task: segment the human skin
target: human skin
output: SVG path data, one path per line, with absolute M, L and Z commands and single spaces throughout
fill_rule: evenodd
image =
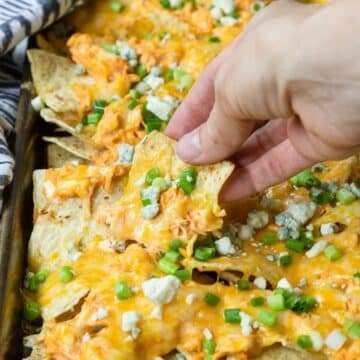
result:
M 244 197 L 287 179 L 294 174 L 320 161 L 342 159 L 360 150 L 360 41 L 359 0 L 331 0 L 326 5 L 302 4 L 292 0 L 278 0 L 259 12 L 240 35 L 206 68 L 175 113 L 166 131 L 167 135 L 178 140 L 176 151 L 183 160 L 192 164 L 209 164 L 231 157 L 237 168 L 221 192 L 221 200 L 228 201 Z

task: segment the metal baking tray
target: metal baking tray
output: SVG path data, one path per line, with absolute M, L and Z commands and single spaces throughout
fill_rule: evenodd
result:
M 4 204 L 0 236 L 0 360 L 17 360 L 23 357 L 23 350 L 22 339 L 23 335 L 21 323 L 22 307 L 21 287 L 25 272 L 26 264 L 27 245 L 33 226 L 32 175 L 33 169 L 45 167 L 46 163 L 46 149 L 40 137 L 45 133 L 47 126 L 43 121 L 39 121 L 39 117 L 32 108 L 30 102 L 32 96 L 31 91 L 24 85 L 21 89 L 15 128 L 16 140 L 10 145 L 15 158 L 15 165 L 13 182 L 4 194 Z M 30 81 L 30 66 L 26 61 L 23 81 L 23 85 Z

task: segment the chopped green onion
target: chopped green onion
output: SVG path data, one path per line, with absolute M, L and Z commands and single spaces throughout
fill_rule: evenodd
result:
M 236 19 L 238 18 L 238 13 L 235 11 L 233 11 L 228 14 L 226 15 L 233 18 Z
M 94 100 L 93 105 L 92 103 L 93 112 L 99 113 L 103 114 L 104 110 L 104 108 L 108 105 L 107 101 L 99 99 L 98 100 Z
M 262 310 L 261 310 L 258 316 L 258 321 L 264 325 L 270 327 L 274 326 L 276 324 L 277 320 L 277 315 L 273 312 L 269 310 L 264 309 Z
M 120 13 L 124 8 L 124 6 L 121 2 L 117 1 L 112 1 L 110 4 L 110 9 L 114 12 Z
M 171 6 L 170 1 L 168 0 L 159 0 L 160 4 L 165 8 L 169 9 Z
M 45 281 L 49 274 L 49 271 L 44 269 L 43 269 L 41 270 L 40 270 L 31 277 L 28 281 L 27 289 L 32 292 L 37 292 L 41 283 L 45 282 Z
M 349 319 L 345 319 L 344 327 L 346 331 L 350 338 L 355 339 L 360 339 L 360 323 Z
M 196 249 L 194 255 L 195 259 L 201 261 L 206 261 L 211 259 L 215 257 L 216 252 L 216 248 L 214 247 L 200 247 Z
M 179 81 L 185 74 L 186 76 L 186 72 L 182 69 L 178 68 L 174 68 L 173 71 L 174 80 L 177 81 Z
M 213 356 L 214 355 L 210 354 L 207 353 L 204 358 L 204 360 L 213 360 Z
M 72 267 L 68 266 L 63 266 L 60 271 L 59 277 L 61 282 L 66 283 L 68 283 L 73 280 L 74 276 L 74 271 Z
M 137 100 L 135 99 L 131 99 L 129 103 L 128 104 L 128 108 L 129 110 L 133 110 L 138 104 Z
M 241 321 L 240 310 L 239 308 L 230 308 L 224 310 L 224 318 L 226 323 L 233 323 L 233 324 L 242 322 Z
M 153 180 L 158 177 L 160 177 L 160 169 L 156 167 L 157 168 L 152 168 L 148 170 L 145 176 L 145 181 L 148 185 L 152 185 Z
M 305 230 L 300 233 L 300 236 L 298 240 L 302 241 L 304 244 L 305 249 L 310 249 L 314 244 L 314 239 L 313 232 L 309 230 Z
M 121 96 L 116 94 L 112 96 L 111 99 L 112 104 L 113 102 L 117 102 L 117 101 L 121 100 Z
M 163 123 L 164 122 L 159 119 L 155 117 L 150 117 L 152 118 L 148 118 L 146 122 L 146 131 L 148 134 L 152 132 L 153 131 L 162 129 L 161 128 Z
M 41 308 L 39 304 L 37 302 L 31 301 L 27 301 L 24 306 L 23 313 L 23 315 L 24 319 L 28 321 L 32 321 L 36 319 L 40 316 L 41 312 Z
M 35 276 L 33 276 L 28 280 L 27 289 L 32 292 L 37 292 L 39 288 L 39 284 Z
M 353 277 L 360 279 L 360 271 L 356 272 L 353 274 Z
M 256 307 L 260 306 L 264 304 L 265 298 L 261 296 L 256 296 L 258 297 L 253 297 L 250 302 L 252 306 Z
M 178 177 L 180 186 L 185 193 L 185 194 L 190 195 L 193 190 L 195 189 L 197 178 L 197 172 L 194 168 L 190 167 L 186 169 L 185 169 L 180 173 Z
M 266 232 L 261 235 L 260 240 L 266 245 L 272 245 L 276 243 L 279 239 L 276 232 Z
M 181 240 L 179 239 L 173 239 L 170 243 L 170 249 L 176 251 L 177 251 L 184 246 L 183 245 L 183 244 Z
M 291 184 L 298 187 L 304 187 L 309 188 L 313 186 L 318 186 L 321 184 L 320 180 L 316 177 L 310 169 L 307 169 L 299 173 L 290 179 Z
M 294 311 L 298 313 L 305 313 L 310 311 L 316 304 L 316 300 L 313 296 L 307 295 L 302 295 L 304 296 L 293 294 L 292 294 L 287 298 L 285 298 L 285 307 Z
M 265 6 L 264 2 L 260 0 L 261 1 L 256 1 L 252 3 L 250 8 L 253 13 L 257 12 L 263 9 Z
M 212 43 L 218 43 L 222 40 L 218 37 L 216 36 L 212 36 L 208 38 L 208 41 Z
M 346 188 L 342 188 L 337 191 L 336 196 L 337 200 L 343 205 L 346 205 L 350 204 L 356 200 L 356 195 L 350 190 Z
M 191 274 L 189 270 L 185 269 L 180 269 L 175 271 L 174 275 L 180 279 L 182 281 L 190 280 L 191 278 Z
M 34 276 L 35 277 L 37 282 L 40 283 L 46 282 L 45 281 L 49 275 L 49 271 L 45 269 L 41 269 L 43 270 L 39 270 Z
M 209 354 L 214 354 L 215 352 L 216 344 L 213 340 L 209 339 L 204 339 L 203 344 L 203 350 Z
M 194 81 L 191 75 L 187 74 L 183 75 L 179 81 L 179 90 L 183 91 L 184 90 L 189 90 L 193 84 Z
M 317 204 L 322 204 L 334 202 L 335 196 L 331 191 L 318 188 L 315 187 L 310 190 L 309 196 L 311 200 Z
M 339 259 L 342 255 L 342 252 L 336 245 L 332 244 L 330 245 L 329 245 L 324 249 L 324 253 L 327 259 L 331 261 L 335 261 Z
M 248 280 L 246 279 L 239 279 L 237 282 L 237 286 L 239 290 L 249 290 L 250 286 L 250 284 Z
M 86 117 L 86 124 L 84 125 L 97 125 L 100 121 L 102 117 L 102 114 L 97 112 L 91 112 L 93 113 L 89 113 Z
M 165 252 L 164 258 L 172 262 L 174 262 L 178 261 L 181 257 L 180 253 L 173 250 L 171 250 L 166 253 Z
M 147 109 L 147 103 L 146 101 L 143 105 L 142 110 L 142 114 L 144 121 L 146 124 L 146 129 L 147 133 L 149 133 L 155 130 L 159 130 L 161 129 L 163 124 L 164 124 L 164 121 L 163 121 Z
M 103 47 L 102 48 L 106 51 L 115 55 L 119 55 L 119 49 L 114 45 L 109 44 L 105 44 L 101 46 Z
M 297 339 L 297 343 L 301 348 L 306 349 L 311 349 L 313 347 L 313 343 L 310 336 L 308 335 L 300 335 Z
M 161 190 L 159 191 L 164 191 L 168 189 L 169 185 L 164 178 L 160 177 L 157 177 L 153 180 L 152 185 L 153 186 L 157 187 Z
M 272 292 L 275 294 L 281 294 L 285 299 L 289 297 L 292 294 L 290 290 L 283 288 L 279 287 L 277 288 Z
M 279 311 L 285 309 L 285 304 L 283 295 L 279 294 L 273 294 L 269 296 L 268 296 L 267 300 L 269 307 L 273 310 Z
M 304 251 L 305 247 L 305 245 L 303 241 L 295 239 L 287 239 L 285 243 L 286 248 L 287 248 L 296 252 L 300 253 Z
M 137 99 L 139 99 L 140 95 L 141 95 L 139 91 L 136 89 L 131 89 L 129 92 L 130 97 L 136 100 Z
M 213 294 L 209 292 L 207 293 L 206 293 L 204 297 L 204 301 L 209 305 L 214 307 L 217 306 L 220 301 L 220 298 L 214 294 Z
M 141 79 L 143 78 L 147 75 L 147 71 L 146 67 L 142 64 L 140 64 L 135 68 L 135 72 Z
M 280 265 L 286 267 L 292 264 L 292 257 L 289 255 L 283 255 L 279 257 L 279 261 Z
M 180 265 L 176 264 L 173 262 L 165 258 L 161 258 L 158 262 L 158 264 L 157 264 L 160 271 L 164 272 L 164 273 L 173 275 L 180 267 Z
M 132 295 L 132 291 L 125 281 L 119 281 L 114 284 L 114 289 L 115 295 L 118 300 L 125 300 L 131 297 Z
M 169 69 L 165 75 L 165 81 L 168 82 L 174 80 L 174 69 Z
M 151 205 L 151 200 L 147 198 L 141 198 L 142 205 L 145 207 L 145 206 L 150 205 Z

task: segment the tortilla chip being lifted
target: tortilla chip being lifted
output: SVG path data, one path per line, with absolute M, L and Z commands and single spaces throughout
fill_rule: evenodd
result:
M 130 239 L 144 244 L 149 248 L 154 250 L 163 249 L 168 249 L 170 241 L 177 237 L 182 239 L 186 242 L 196 235 L 206 233 L 221 228 L 225 211 L 221 209 L 218 203 L 218 195 L 224 183 L 233 170 L 233 164 L 227 161 L 212 165 L 194 167 L 197 174 L 196 186 L 190 194 L 186 194 L 178 184 L 178 176 L 183 170 L 191 167 L 176 156 L 174 148 L 175 142 L 159 132 L 152 132 L 136 148 L 132 167 L 130 171 L 128 183 L 124 195 L 120 200 L 115 223 L 113 225 L 116 236 L 124 240 Z M 144 190 L 151 191 L 154 186 L 145 181 L 145 176 L 149 170 L 156 168 L 163 179 L 168 183 L 168 188 L 162 191 L 158 200 L 158 214 L 151 218 L 144 216 L 144 205 L 140 195 Z

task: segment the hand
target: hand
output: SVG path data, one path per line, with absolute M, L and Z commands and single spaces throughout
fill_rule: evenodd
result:
M 278 0 L 257 14 L 242 34 L 207 67 L 174 115 L 166 131 L 169 136 L 179 140 L 176 150 L 180 157 L 189 163 L 198 164 L 214 163 L 232 156 L 237 168 L 222 192 L 222 200 L 231 200 L 249 195 L 286 179 L 295 173 L 319 161 L 344 158 L 360 149 L 360 36 L 360 23 L 357 18 L 360 11 L 360 0 L 333 0 L 325 5 L 306 5 L 290 0 Z

